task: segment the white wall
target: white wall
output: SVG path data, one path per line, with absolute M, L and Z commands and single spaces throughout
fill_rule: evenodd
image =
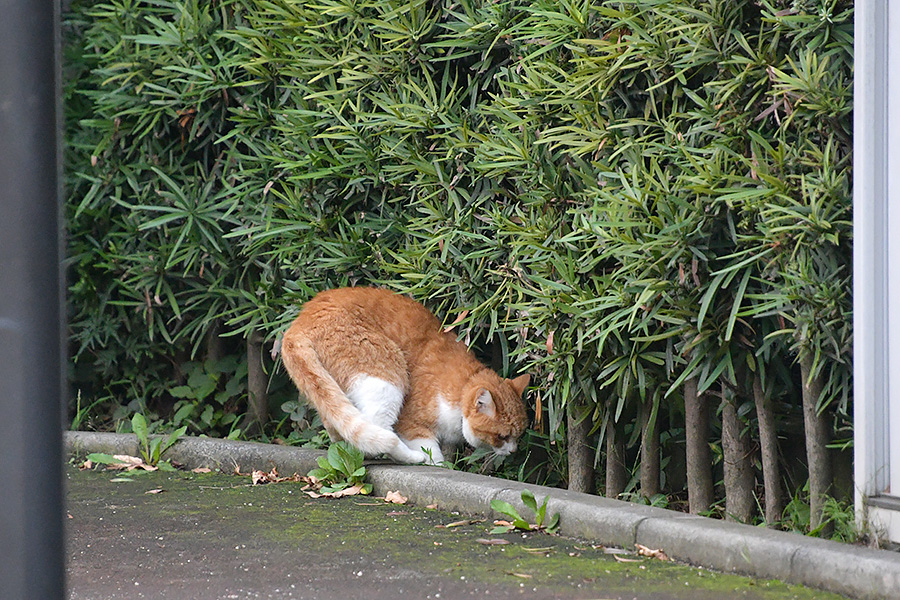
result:
M 900 4 L 895 4 L 893 12 L 886 0 L 858 0 L 855 6 L 854 159 L 854 419 L 856 506 L 861 519 L 865 518 L 895 541 L 900 541 L 900 498 L 892 498 L 900 495 L 900 20 Z M 897 40 L 892 46 L 887 42 Z

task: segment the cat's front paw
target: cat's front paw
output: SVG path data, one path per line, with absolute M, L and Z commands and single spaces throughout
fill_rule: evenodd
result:
M 414 452 L 423 452 L 426 458 L 422 461 L 426 464 L 438 466 L 444 461 L 444 457 L 437 441 L 430 438 L 420 438 L 406 441 L 406 445 Z
M 431 459 L 425 452 L 413 450 L 411 453 L 415 455 L 415 459 L 410 463 L 421 464 L 431 464 Z
M 402 443 L 399 443 L 392 452 L 388 453 L 396 462 L 408 464 L 417 464 L 426 463 L 429 459 L 428 455 L 424 452 L 420 450 L 414 450 Z
M 425 464 L 436 466 L 440 466 L 444 461 L 443 455 L 439 449 L 435 448 L 430 448 L 426 446 L 422 446 L 422 451 L 426 456 Z

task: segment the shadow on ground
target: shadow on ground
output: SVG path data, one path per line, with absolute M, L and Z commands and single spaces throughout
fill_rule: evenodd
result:
M 762 581 L 629 555 L 614 555 L 587 542 L 541 534 L 489 535 L 490 522 L 458 523 L 466 517 L 418 506 L 388 504 L 378 499 L 361 496 L 338 499 L 310 499 L 295 482 L 252 486 L 247 478 L 218 474 L 166 473 L 117 474 L 105 471 L 83 471 L 67 468 L 67 573 L 70 599 L 167 598 L 220 599 L 242 598 L 395 599 L 399 597 L 452 600 L 466 597 L 653 600 L 790 599 L 831 600 L 841 596 L 771 581 Z M 487 539 L 504 539 L 507 545 L 484 545 Z

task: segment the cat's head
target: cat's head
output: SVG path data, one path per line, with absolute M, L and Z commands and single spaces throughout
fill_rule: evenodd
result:
M 505 379 L 486 369 L 470 378 L 463 390 L 463 434 L 467 442 L 474 447 L 491 447 L 498 455 L 505 456 L 516 450 L 518 439 L 527 425 L 525 406 L 521 396 L 530 381 L 530 376 L 526 374 L 513 379 Z

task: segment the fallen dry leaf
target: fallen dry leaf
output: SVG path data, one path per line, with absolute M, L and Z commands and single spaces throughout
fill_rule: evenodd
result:
M 361 483 L 332 493 L 324 494 L 328 497 L 332 497 L 337 498 L 361 494 L 365 484 Z
M 529 574 L 520 573 L 514 572 L 508 572 L 507 574 L 517 577 L 525 579 L 529 579 L 533 578 L 533 576 Z
M 639 555 L 657 559 L 668 562 L 669 558 L 663 550 L 659 549 L 652 549 L 646 546 L 639 544 L 635 544 Z
M 400 504 L 407 504 L 408 498 L 400 494 L 399 491 L 388 491 L 384 498 L 385 502 L 389 503 Z
M 426 505 L 426 509 L 430 509 L 434 510 L 438 508 L 438 505 L 436 504 L 428 504 L 430 505 Z
M 207 473 L 211 473 L 211 469 L 204 467 L 198 467 L 191 470 L 192 473 L 198 473 L 196 474 Z
M 483 545 L 505 545 L 510 544 L 509 540 L 504 539 L 500 538 L 492 538 L 488 539 L 484 538 L 479 538 L 475 541 Z
M 322 493 L 312 490 L 303 490 L 306 494 L 313 498 L 318 498 L 322 497 L 331 498 L 338 498 L 360 494 L 365 484 L 355 484 L 357 485 L 333 492 Z
M 126 455 L 113 455 L 113 458 L 119 462 L 108 464 L 107 466 L 107 470 L 124 470 L 131 471 L 139 468 L 148 471 L 154 471 L 158 470 L 157 467 L 148 465 L 141 459 L 137 457 Z
M 92 461 L 90 460 L 85 460 L 79 467 L 80 470 L 88 470 L 92 469 L 93 465 Z
M 642 559 L 637 558 L 633 559 L 625 558 L 621 556 L 616 554 L 614 557 L 618 562 L 627 562 L 631 563 L 642 562 Z
M 290 476 L 284 477 L 279 476 L 275 467 L 273 467 L 271 471 L 267 472 L 259 470 L 254 470 L 250 475 L 253 485 L 272 483 L 279 483 L 287 481 L 292 482 L 304 482 L 311 483 L 311 480 L 300 476 L 296 473 Z M 238 475 L 245 476 L 247 475 L 236 471 Z
M 435 528 L 453 528 L 473 524 L 480 523 L 484 521 L 483 519 L 479 520 L 462 520 L 443 525 L 436 525 Z
M 145 494 L 158 494 L 163 492 L 166 490 L 159 488 L 155 489 L 152 489 L 145 492 Z
M 522 547 L 522 550 L 528 553 L 535 554 L 545 554 L 547 555 L 554 550 L 554 547 L 551 546 L 547 547 L 531 547 L 533 548 L 526 547 Z
M 388 513 L 386 513 L 386 516 L 400 516 L 407 515 L 410 513 L 407 511 L 392 511 Z

